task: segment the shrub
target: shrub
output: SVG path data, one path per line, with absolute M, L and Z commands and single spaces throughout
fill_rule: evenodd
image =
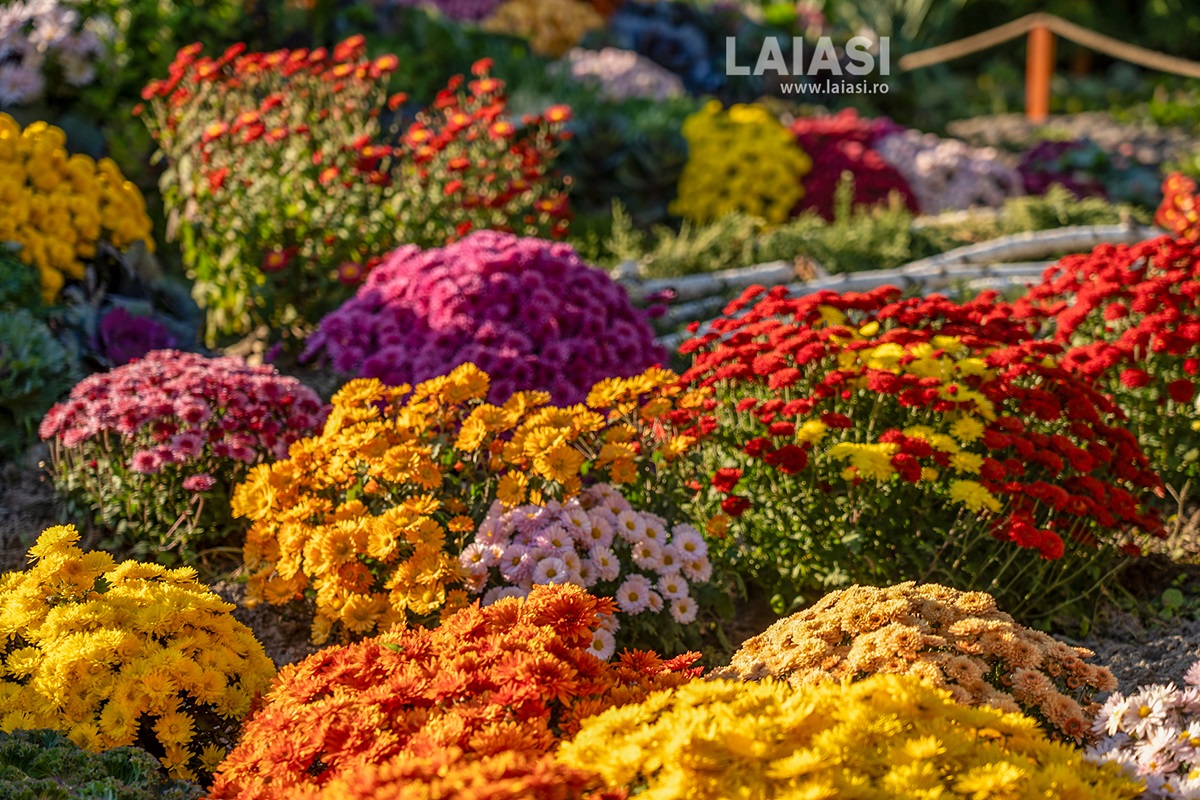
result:
M 1040 797 L 1135 798 L 1141 788 L 1113 767 L 1090 764 L 1075 747 L 1047 740 L 1034 721 L 1021 715 L 955 703 L 949 693 L 926 685 L 911 676 L 884 675 L 853 684 L 830 683 L 798 689 L 770 681 L 749 684 L 731 681 L 694 682 L 675 689 L 655 693 L 638 705 L 608 710 L 585 721 L 579 734 L 562 746 L 558 758 L 567 765 L 598 771 L 608 784 L 659 798 L 787 798 Z
M 1148 489 L 1162 490 L 1132 434 L 1122 428 L 1114 405 L 1054 361 L 1061 349 L 1049 342 L 1031 341 L 1027 330 L 988 294 L 961 306 L 938 296 L 902 300 L 894 287 L 841 295 L 828 291 L 794 298 L 781 286 L 754 302 L 762 290 L 757 286 L 729 305 L 708 333 L 681 348 L 697 355 L 685 377 L 693 386 L 714 388 L 718 408 L 708 467 L 712 485 L 706 507 L 737 519 L 731 534 L 714 548 L 715 561 L 728 560 L 766 588 L 778 611 L 798 604 L 814 591 L 851 583 L 888 583 L 917 578 L 991 592 L 1018 619 L 1047 618 L 1097 591 L 1122 547 L 1142 532 L 1162 533 L 1155 513 L 1144 508 Z
M 583 263 L 570 246 L 494 232 L 478 232 L 455 244 L 423 252 L 409 245 L 396 251 L 370 275 L 355 297 L 324 319 L 305 347 L 306 359 L 322 352 L 338 373 L 379 379 L 392 385 L 420 382 L 446 373 L 460 364 L 473 363 L 492 377 L 490 400 L 499 404 L 520 390 L 546 390 L 559 403 L 580 403 L 593 385 L 604 378 L 633 376 L 666 358 L 644 316 L 632 306 L 624 290 L 602 272 Z
M 40 273 L 43 301 L 52 304 L 67 279 L 83 279 L 86 261 L 96 256 L 98 247 L 105 243 L 121 250 L 138 241 L 153 251 L 152 225 L 140 192 L 122 176 L 114 161 L 106 158 L 97 162 L 83 154 L 68 155 L 63 130 L 38 121 L 22 129 L 9 115 L 0 113 L 0 200 L 6 211 L 0 218 L 0 241 L 17 242 L 21 247 L 19 258 Z
M 650 652 L 627 652 L 613 665 L 598 660 L 587 651 L 602 616 L 612 612 L 612 601 L 598 600 L 575 586 L 539 586 L 525 599 L 507 598 L 484 609 L 472 605 L 449 616 L 439 629 L 400 628 L 354 645 L 329 648 L 283 670 L 261 711 L 246 724 L 241 744 L 231 753 L 213 782 L 210 799 L 269 800 L 320 789 L 365 768 L 379 781 L 411 779 L 436 784 L 437 772 L 429 764 L 444 759 L 472 771 L 473 763 L 483 770 L 508 758 L 537 760 L 556 745 L 558 738 L 577 730 L 580 719 L 609 707 L 639 701 L 653 690 L 679 685 L 697 676 L 694 653 L 664 662 Z
M 999 208 L 1008 198 L 1024 194 L 1021 176 L 1001 159 L 998 152 L 992 148 L 973 148 L 960 141 L 908 130 L 885 136 L 876 142 L 875 147 L 885 161 L 901 173 L 915 196 L 922 213 L 933 214 L 979 206 Z
M 396 245 L 441 246 L 476 228 L 507 228 L 525 233 L 561 236 L 566 232 L 567 201 L 548 176 L 568 109 L 555 105 L 542 117 L 529 117 L 520 129 L 505 117 L 504 83 L 488 76 L 488 61 L 476 62 L 474 79 L 452 78 L 433 106 L 404 131 L 383 131 L 376 117 L 386 104 L 395 109 L 404 97 L 387 95 L 387 77 L 399 64 L 393 54 L 366 60 L 362 36 L 342 41 L 331 54 L 323 49 L 249 53 L 236 46 L 216 60 L 199 56 L 199 47 L 181 49 L 167 81 L 153 81 L 144 91 L 151 104 L 142 114 L 169 165 L 160 184 L 181 245 L 197 301 L 207 310 L 210 344 L 218 334 L 244 333 L 263 323 L 284 334 L 297 327 L 302 332 L 345 298 L 368 270 Z
M 691 419 L 691 411 L 676 407 L 700 401 L 697 395 L 680 395 L 674 374 L 653 370 L 638 378 L 606 380 L 594 389 L 587 406 L 552 407 L 546 392 L 518 392 L 499 406 L 484 402 L 489 393 L 489 377 L 470 363 L 415 387 L 388 387 L 374 379 L 353 380 L 337 392 L 323 434 L 291 446 L 289 460 L 257 466 L 233 494 L 233 513 L 251 519 L 243 555 L 250 579 L 246 602 L 283 603 L 306 596 L 315 599 L 314 642 L 325 642 L 336 625 L 344 636 L 369 634 L 406 620 L 414 625 L 426 621 L 445 604 L 450 610 L 466 601 L 457 559 L 496 499 L 507 506 L 569 499 L 581 490 L 584 473 L 590 482 L 608 481 L 621 487 L 644 508 L 670 509 L 684 492 L 668 463 L 682 456 L 696 440 L 673 421 Z
M 677 195 L 670 212 L 695 221 L 707 221 L 735 211 L 741 211 L 774 223 L 784 222 L 804 195 L 802 180 L 812 167 L 812 162 L 785 127 L 764 107 L 756 105 L 736 105 L 724 111 L 719 101 L 712 101 L 686 119 L 682 129 L 689 148 L 688 161 L 679 180 Z
M 859 680 L 874 674 L 908 674 L 949 692 L 956 701 L 969 705 L 988 705 L 1007 713 L 1023 713 L 1037 720 L 1052 738 L 1078 742 L 1084 739 L 1099 706 L 1092 698 L 1116 688 L 1116 680 L 1108 669 L 1084 663 L 1091 651 L 1062 644 L 1046 634 L 1023 627 L 997 608 L 994 599 L 985 593 L 965 593 L 933 584 L 918 585 L 911 582 L 882 589 L 858 586 L 828 594 L 812 607 L 775 623 L 765 632 L 744 642 L 727 667 L 712 674 L 716 677 L 754 681 L 772 677 L 803 686 L 827 680 Z
M 1186 483 L 1200 476 L 1200 434 L 1193 423 L 1200 358 L 1200 247 L 1188 240 L 1162 237 L 1131 246 L 1102 245 L 1088 254 L 1069 255 L 1050 267 L 1016 306 L 1018 313 L 1036 323 L 1045 321 L 1056 340 L 1068 348 L 1062 365 L 1115 399 L 1154 467 L 1177 494 L 1186 492 Z
M 77 363 L 70 353 L 56 340 L 48 327 L 26 309 L 0 312 L 0 452 L 18 453 L 29 441 L 36 441 L 35 433 L 37 424 L 46 412 L 73 384 L 77 376 Z
M 32 104 L 42 100 L 50 93 L 50 99 L 71 100 L 78 90 L 92 83 L 96 76 L 96 66 L 104 60 L 111 32 L 106 30 L 108 20 L 90 19 L 68 4 L 56 2 L 28 2 L 19 0 L 5 5 L 4 19 L 0 23 L 0 51 L 5 52 L 5 63 L 0 66 L 0 106 L 8 107 Z
M 1087 751 L 1088 759 L 1101 763 L 1110 762 L 1118 764 L 1145 783 L 1147 798 L 1168 798 L 1195 797 L 1200 791 L 1200 661 L 1184 675 L 1185 687 L 1179 690 L 1173 684 L 1143 686 L 1129 696 L 1116 692 L 1109 696 L 1096 718 L 1092 732 L 1101 739 Z
M 0 732 L 0 795 L 9 800 L 94 800 L 98 798 L 119 798 L 123 800 L 195 800 L 203 795 L 203 790 L 197 785 L 162 778 L 158 760 L 140 748 L 128 747 L 115 748 L 96 755 L 80 748 L 60 733 L 51 730 L 35 731 L 16 730 L 10 733 Z
M 285 456 L 289 445 L 318 428 L 325 413 L 316 394 L 293 378 L 281 376 L 271 367 L 253 367 L 237 357 L 211 358 L 168 350 L 156 351 L 129 365 L 85 378 L 41 421 L 40 436 L 51 443 L 51 464 L 57 491 L 77 504 L 120 545 L 133 548 L 135 553 L 169 559 L 195 559 L 198 546 L 223 540 L 241 528 L 229 515 L 228 494 L 253 463 Z
M 0 730 L 55 728 L 66 732 L 73 742 L 94 752 L 136 744 L 157 755 L 173 777 L 189 779 L 215 768 L 236 736 L 239 722 L 274 675 L 274 668 L 249 629 L 231 617 L 232 608 L 197 580 L 191 568 L 168 570 L 160 566 L 129 561 L 117 565 L 106 552 L 81 552 L 74 527 L 47 528 L 27 554 L 34 565 L 26 572 L 11 572 L 0 578 L 0 640 L 4 663 L 0 678 Z
M 712 572 L 705 539 L 691 524 L 681 523 L 669 527 L 666 520 L 653 513 L 636 511 L 614 486 L 599 483 L 564 503 L 516 506 L 506 511 L 499 502 L 493 504 L 459 559 L 470 594 L 482 594 L 485 606 L 506 596 L 521 596 L 535 584 L 568 583 L 582 586 L 598 597 L 614 598 L 620 614 L 614 613 L 593 642 L 597 656 L 605 660 L 619 650 L 618 645 L 656 641 L 661 651 L 676 651 L 684 638 L 699 642 L 695 625 L 700 603 L 711 604 L 717 590 L 708 584 Z
M 902 175 L 885 161 L 872 146 L 874 140 L 899 128 L 888 119 L 866 120 L 859 118 L 851 108 L 834 115 L 823 117 L 799 117 L 792 123 L 791 130 L 800 146 L 811 157 L 813 169 L 804 179 L 805 196 L 798 207 L 802 210 L 815 209 L 825 220 L 833 220 L 837 211 L 836 192 L 846 173 L 851 173 L 853 188 L 851 206 L 876 205 L 888 202 L 893 193 L 899 196 L 901 204 L 914 213 L 918 211 L 917 201 Z
M 564 58 L 567 71 L 573 80 L 597 87 L 601 96 L 614 103 L 636 98 L 663 101 L 685 95 L 682 80 L 675 74 L 636 52 L 607 47 L 600 50 L 571 49 Z
M 604 17 L 588 2 L 581 0 L 504 0 L 480 25 L 489 32 L 514 35 L 528 40 L 530 49 L 535 53 L 556 58 L 560 57 L 579 43 L 587 32 L 604 27 Z

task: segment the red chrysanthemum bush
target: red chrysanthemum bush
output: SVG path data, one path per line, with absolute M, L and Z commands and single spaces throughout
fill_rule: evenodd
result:
M 700 675 L 694 652 L 665 662 L 649 651 L 627 651 L 614 663 L 601 662 L 588 651 L 596 631 L 613 608 L 612 600 L 594 598 L 578 586 L 536 586 L 526 599 L 507 598 L 483 609 L 476 604 L 448 616 L 438 630 L 400 628 L 354 645 L 326 649 L 283 671 L 260 712 L 246 724 L 241 741 L 222 766 L 210 792 L 210 800 L 289 800 L 312 797 L 457 797 L 444 782 L 450 773 L 468 786 L 485 790 L 487 774 L 518 782 L 515 794 L 465 794 L 469 797 L 572 797 L 591 783 L 577 772 L 553 766 L 544 758 L 563 736 L 574 734 L 582 719 L 614 706 L 643 700 L 652 691 L 679 685 Z M 519 793 L 520 780 L 545 790 Z
M 480 228 L 559 238 L 567 231 L 569 210 L 565 192 L 551 172 L 570 109 L 554 105 L 540 117 L 509 118 L 503 82 L 490 76 L 487 59 L 473 65 L 473 77 L 453 76 L 431 106 L 406 128 L 382 126 L 380 116 L 399 109 L 406 97 L 388 94 L 390 75 L 399 66 L 396 55 L 367 58 L 364 38 L 357 34 L 332 48 L 247 52 L 239 43 L 217 58 L 202 56 L 199 44 L 180 50 L 166 80 L 151 82 L 142 93 L 148 104 L 141 112 L 167 166 L 160 183 L 170 221 L 168 231 L 179 240 L 195 298 L 206 311 L 210 346 L 218 335 L 244 334 L 263 324 L 279 335 L 299 334 L 348 297 L 370 268 L 398 245 L 442 246 Z
M 989 295 L 961 306 L 939 296 L 901 300 L 900 290 L 889 286 L 863 294 L 825 292 L 794 298 L 781 286 L 756 301 L 763 289 L 755 286 L 729 306 L 708 332 L 683 345 L 696 359 L 684 378 L 695 386 L 713 388 L 718 405 L 710 447 L 708 509 L 725 511 L 727 525 L 710 526 L 710 532 L 724 535 L 712 547 L 714 563 L 723 559 L 762 585 L 779 611 L 810 600 L 839 585 L 921 579 L 990 592 L 1018 619 L 1042 618 L 1091 594 L 1104 580 L 1121 548 L 1142 532 L 1160 532 L 1160 524 L 1145 506 L 1147 492 L 1161 487 L 1132 435 L 1121 426 L 1114 404 L 1056 363 L 1060 347 L 1032 339 L 1027 329 Z
M 1162 237 L 1134 245 L 1101 245 L 1089 253 L 1067 256 L 1048 269 L 1039 283 L 1015 305 L 1019 315 L 1049 327 L 1055 340 L 1068 347 L 1062 366 L 1113 397 L 1164 481 L 1178 494 L 1185 493 L 1185 485 L 1200 474 L 1200 425 L 1195 424 L 1200 344 L 1200 243 L 1184 238 Z

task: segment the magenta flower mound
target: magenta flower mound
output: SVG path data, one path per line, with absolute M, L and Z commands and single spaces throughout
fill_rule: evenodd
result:
M 121 544 L 148 551 L 171 547 L 187 561 L 196 542 L 222 540 L 241 525 L 231 519 L 226 495 L 254 463 L 287 457 L 290 444 L 317 432 L 327 412 L 316 393 L 293 378 L 281 375 L 272 367 L 252 366 L 236 357 L 213 358 L 170 350 L 159 350 L 109 372 L 92 375 L 75 386 L 67 400 L 53 407 L 41 423 L 39 435 L 50 442 L 56 489 L 93 512 L 96 524 L 113 533 Z
M 519 390 L 547 390 L 558 404 L 582 403 L 590 387 L 603 378 L 633 376 L 666 359 L 644 315 L 633 307 L 624 290 L 600 270 L 587 266 L 569 245 L 491 231 L 479 231 L 447 247 L 422 251 L 414 246 L 400 247 L 370 273 L 356 295 L 324 318 L 306 346 L 305 359 L 321 354 L 339 374 L 377 378 L 389 384 L 414 383 L 444 374 L 462 363 L 473 362 L 492 377 L 489 399 L 500 403 Z

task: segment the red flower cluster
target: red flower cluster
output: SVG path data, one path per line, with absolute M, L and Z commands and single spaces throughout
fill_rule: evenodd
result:
M 1193 242 L 1200 241 L 1200 210 L 1197 206 L 1197 185 L 1194 180 L 1179 173 L 1171 173 L 1162 183 L 1163 199 L 1155 215 L 1155 223 L 1169 231 L 1176 236 Z
M 1189 238 L 1162 237 L 1130 246 L 1101 245 L 1090 253 L 1067 256 L 1046 271 L 1041 282 L 1014 306 L 1017 314 L 1031 322 L 1051 329 L 1056 341 L 1072 345 L 1062 360 L 1063 366 L 1112 393 L 1160 471 L 1185 478 L 1196 473 L 1196 460 L 1187 456 L 1200 442 L 1200 435 L 1191 428 L 1200 360 L 1200 243 Z
M 577 731 L 580 720 L 615 705 L 640 702 L 649 692 L 682 684 L 699 675 L 694 652 L 665 662 L 650 652 L 626 651 L 615 664 L 599 661 L 588 650 L 603 615 L 612 613 L 613 601 L 595 598 L 574 585 L 536 586 L 527 599 L 508 598 L 482 609 L 477 604 L 447 617 L 439 629 L 401 629 L 351 646 L 327 649 L 282 671 L 262 710 L 247 723 L 240 743 L 220 768 L 210 794 L 211 800 L 291 799 L 319 795 L 324 798 L 393 796 L 378 787 L 406 781 L 428 782 L 429 797 L 442 797 L 447 773 L 498 771 L 502 777 L 536 781 L 537 772 L 556 769 L 542 760 L 561 737 Z M 581 776 L 569 770 L 552 777 L 561 784 L 562 795 L 530 793 L 515 795 L 568 797 L 567 789 L 582 783 Z
M 805 195 L 798 207 L 799 211 L 814 209 L 827 220 L 834 219 L 836 189 L 844 173 L 849 172 L 853 178 L 853 206 L 869 206 L 888 202 L 890 195 L 896 193 L 908 209 L 915 213 L 919 210 L 916 198 L 902 175 L 882 158 L 872 147 L 874 141 L 895 128 L 887 119 L 869 120 L 861 119 L 853 109 L 846 109 L 834 115 L 797 118 L 790 127 L 801 147 L 812 158 L 813 168 L 804 180 Z
M 747 530 L 792 519 L 818 542 L 840 534 L 836 515 L 847 513 L 839 497 L 856 497 L 882 517 L 904 525 L 898 536 L 911 537 L 922 527 L 946 533 L 974 525 L 954 520 L 964 506 L 993 538 L 1038 551 L 1048 561 L 1063 557 L 1069 539 L 1078 551 L 1114 550 L 1135 531 L 1161 533 L 1161 523 L 1143 504 L 1145 491 L 1162 489 L 1135 437 L 1119 424 L 1115 405 L 1077 376 L 1056 364 L 1062 347 L 1034 339 L 1026 322 L 989 293 L 961 305 L 942 297 L 901 299 L 901 290 L 888 286 L 863 294 L 824 292 L 793 298 L 783 286 L 766 293 L 756 286 L 728 306 L 709 332 L 684 344 L 681 351 L 696 354 L 684 381 L 715 390 L 720 426 L 713 436 L 728 458 L 711 480 L 724 513 L 737 517 L 754 509 L 749 497 L 771 495 L 770 522 L 750 520 Z M 877 521 L 881 552 L 867 559 L 891 559 L 904 550 Z M 744 485 L 746 497 L 731 493 Z

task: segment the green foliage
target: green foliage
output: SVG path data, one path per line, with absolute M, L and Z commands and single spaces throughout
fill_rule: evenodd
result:
M 49 328 L 25 308 L 14 311 L 0 311 L 0 453 L 18 451 L 23 444 L 34 439 L 37 424 L 45 413 L 61 395 L 68 391 L 76 380 L 77 365 L 67 350 L 55 339 Z
M 165 778 L 159 768 L 158 760 L 144 750 L 134 747 L 121 747 L 97 754 L 83 750 L 58 731 L 18 731 L 0 734 L 0 796 L 7 800 L 194 800 L 204 793 L 199 786 Z
M 13 252 L 0 247 L 0 310 L 26 309 L 31 310 L 39 310 L 42 304 L 39 276 L 37 269 L 23 263 Z
M 1077 199 L 1064 188 L 1054 185 L 1046 195 L 1011 198 L 999 212 L 982 211 L 975 214 L 949 216 L 945 221 L 932 220 L 919 223 L 899 201 L 872 208 L 850 207 L 851 187 L 845 182 L 838 189 L 836 219 L 830 223 L 809 212 L 775 228 L 743 215 L 730 215 L 706 225 L 683 225 L 677 230 L 659 224 L 646 234 L 638 230 L 628 214 L 614 211 L 613 230 L 605 246 L 616 260 L 636 260 L 644 276 L 665 277 L 722 270 L 778 260 L 790 261 L 801 255 L 813 258 L 831 273 L 893 268 L 955 248 L 1019 232 L 1045 230 L 1064 226 L 1115 224 L 1132 220 L 1148 225 L 1149 213 L 1129 205 L 1114 205 L 1098 198 Z

